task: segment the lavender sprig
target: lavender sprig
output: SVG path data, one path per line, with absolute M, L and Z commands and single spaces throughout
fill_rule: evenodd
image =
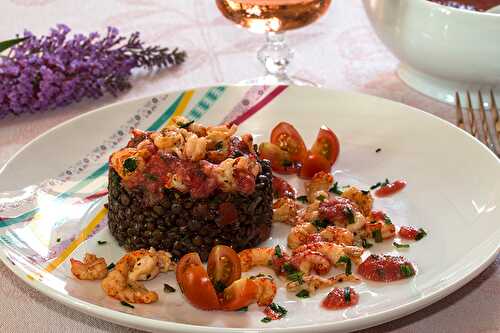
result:
M 18 114 L 41 111 L 71 104 L 86 98 L 98 98 L 108 93 L 114 96 L 132 86 L 129 81 L 132 69 L 142 67 L 149 69 L 170 67 L 183 63 L 186 57 L 186 53 L 177 49 L 171 50 L 155 46 L 145 46 L 138 32 L 132 34 L 128 37 L 120 36 L 117 28 L 109 27 L 105 36 L 101 37 L 98 33 L 94 32 L 86 36 L 82 34 L 75 34 L 71 39 L 68 35 L 71 30 L 65 25 L 59 24 L 46 36 L 37 37 L 28 31 L 24 32 L 25 40 L 9 49 L 8 53 L 0 57 L 0 118 L 10 113 Z

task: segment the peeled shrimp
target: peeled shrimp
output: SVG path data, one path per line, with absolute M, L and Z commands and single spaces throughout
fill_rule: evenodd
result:
M 132 268 L 128 274 L 129 281 L 141 281 L 150 280 L 156 277 L 160 272 L 164 272 L 171 270 L 175 267 L 171 259 L 171 254 L 164 251 L 157 251 L 153 249 L 148 250 L 142 249 L 131 252 L 122 257 L 119 262 L 126 261 Z
M 332 265 L 328 257 L 319 251 L 307 250 L 299 252 L 293 254 L 289 262 L 297 269 L 302 272 L 306 275 L 308 275 L 313 271 L 320 275 L 325 274 L 329 271 Z
M 297 248 L 293 251 L 293 255 L 309 250 L 316 251 L 324 255 L 329 258 L 332 264 L 336 266 L 341 256 L 347 256 L 355 262 L 359 262 L 364 249 L 356 246 L 348 246 L 340 245 L 328 242 L 317 242 L 303 245 Z
M 260 306 L 266 306 L 271 304 L 276 294 L 277 289 L 276 285 L 271 277 L 260 275 L 248 278 L 242 278 L 233 282 L 232 284 L 225 289 L 223 295 L 224 295 L 222 309 L 229 311 L 237 310 L 242 307 L 240 302 L 232 303 L 227 301 L 236 296 L 245 298 L 243 301 L 250 303 L 255 302 Z
M 391 223 L 386 223 L 379 220 L 380 221 L 372 221 L 366 224 L 365 227 L 366 232 L 369 237 L 373 237 L 373 232 L 377 230 L 381 230 L 381 235 L 383 239 L 390 239 L 394 237 L 396 233 L 396 229 L 394 225 Z
M 275 252 L 275 248 L 252 248 L 248 249 L 242 251 L 238 253 L 241 263 L 241 270 L 244 272 L 249 270 L 254 267 L 259 266 L 272 266 L 272 258 Z
M 342 273 L 329 278 L 325 278 L 317 275 L 308 275 L 303 277 L 301 281 L 289 281 L 286 285 L 287 290 L 295 292 L 295 291 L 306 290 L 311 294 L 315 293 L 319 289 L 330 287 L 338 283 L 349 281 L 350 282 L 357 282 L 361 280 L 353 275 L 347 275 L 344 273 Z
M 333 226 L 327 226 L 326 228 L 319 232 L 319 234 L 322 240 L 335 243 L 337 244 L 352 245 L 354 241 L 354 236 L 352 232 L 345 228 Z
M 323 195 L 326 199 L 328 196 L 328 189 L 332 186 L 333 182 L 333 177 L 331 174 L 321 171 L 313 176 L 311 182 L 306 185 L 306 192 L 308 200 L 311 203 L 317 200 L 318 196 Z
M 198 161 L 204 158 L 206 154 L 207 142 L 206 137 L 199 137 L 194 134 L 192 134 L 187 137 L 186 142 L 184 148 L 184 153 L 186 157 L 192 161 Z
M 70 258 L 71 266 L 71 271 L 75 277 L 81 280 L 98 280 L 102 279 L 106 277 L 108 273 L 107 265 L 105 259 L 90 253 L 86 253 L 83 262 Z
M 350 186 L 344 189 L 341 196 L 350 200 L 356 204 L 364 216 L 368 216 L 372 210 L 373 206 L 373 198 L 370 192 L 364 192 L 354 186 Z
M 319 230 L 311 223 L 302 223 L 304 224 L 299 224 L 293 227 L 289 233 L 287 239 L 287 244 L 290 249 L 294 249 L 306 243 L 309 239 L 310 235 L 315 233 Z
M 145 149 L 139 151 L 138 149 L 134 148 L 124 148 L 120 150 L 113 153 L 110 158 L 110 164 L 115 171 L 119 174 L 121 178 L 126 179 L 137 171 L 143 170 L 145 166 L 145 162 L 143 157 L 145 154 L 149 154 L 149 150 Z M 132 157 L 136 163 L 136 169 L 133 171 L 126 170 L 124 167 L 124 161 Z
M 266 306 L 272 303 L 274 298 L 276 294 L 277 289 L 276 285 L 273 280 L 274 279 L 264 276 L 258 276 L 252 279 L 256 284 L 258 288 L 256 299 L 259 306 Z
M 296 218 L 298 207 L 296 200 L 288 197 L 282 197 L 275 201 L 273 205 L 273 222 L 278 222 L 293 225 L 296 223 Z

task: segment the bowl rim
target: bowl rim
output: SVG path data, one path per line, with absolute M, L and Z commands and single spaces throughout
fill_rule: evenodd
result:
M 448 6 L 441 4 L 428 0 L 416 0 L 419 2 L 424 6 L 441 10 L 445 10 L 449 11 L 455 15 L 470 16 L 482 16 L 483 18 L 487 17 L 500 19 L 500 14 L 487 12 L 483 12 L 463 9 Z

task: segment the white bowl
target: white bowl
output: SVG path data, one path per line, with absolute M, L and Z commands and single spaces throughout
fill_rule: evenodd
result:
M 379 38 L 401 62 L 398 72 L 402 80 L 421 93 L 451 104 L 455 103 L 455 92 L 476 91 L 480 90 L 487 92 L 491 89 L 496 90 L 500 89 L 500 15 L 496 14 L 474 12 L 444 6 L 425 0 L 364 0 L 364 6 L 373 27 Z M 498 97 L 499 92 L 495 91 Z

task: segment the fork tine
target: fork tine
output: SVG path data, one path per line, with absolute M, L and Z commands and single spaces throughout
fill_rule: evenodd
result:
M 462 108 L 459 95 L 457 91 L 455 95 L 456 113 L 456 125 L 460 128 L 464 130 L 465 130 L 464 121 L 462 112 Z
M 471 129 L 471 134 L 475 137 L 477 137 L 477 127 L 476 125 L 474 113 L 472 105 L 471 98 L 469 91 L 466 92 L 466 93 L 468 105 L 467 108 L 469 124 Z
M 490 149 L 494 151 L 496 147 L 492 144 L 493 138 L 492 136 L 490 140 L 490 137 L 491 133 L 490 133 L 486 115 L 484 107 L 483 99 L 482 95 L 480 91 L 478 91 L 479 109 L 480 119 L 482 127 L 483 140 L 482 140 Z
M 493 121 L 495 128 L 496 135 L 498 142 L 499 146 L 500 144 L 500 121 L 495 99 L 494 95 L 493 90 L 490 90 L 490 95 L 491 105 L 490 109 L 492 113 L 493 117 Z

